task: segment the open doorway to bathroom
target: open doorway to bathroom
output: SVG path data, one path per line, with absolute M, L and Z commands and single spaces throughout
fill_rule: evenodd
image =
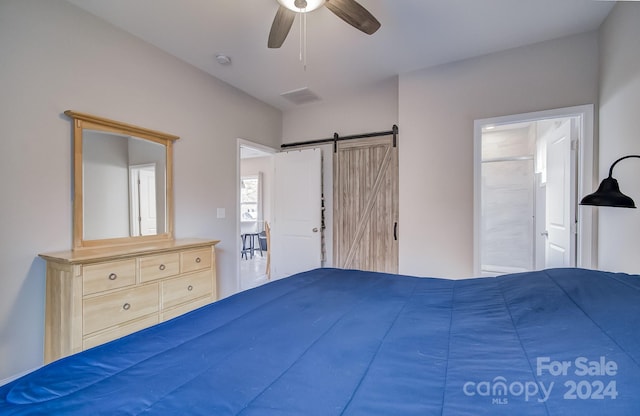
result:
M 239 261 L 238 284 L 238 290 L 246 290 L 266 283 L 269 279 L 269 269 L 270 251 L 268 235 L 268 228 L 272 218 L 273 160 L 274 150 L 269 148 L 242 140 L 239 140 L 238 204 L 239 208 L 238 219 L 238 257 Z
M 542 112 L 480 120 L 475 123 L 475 218 L 474 261 L 477 275 L 494 275 L 559 267 L 591 267 L 591 217 L 577 206 L 578 195 L 584 194 L 583 188 L 590 189 L 592 181 L 592 123 L 590 105 Z

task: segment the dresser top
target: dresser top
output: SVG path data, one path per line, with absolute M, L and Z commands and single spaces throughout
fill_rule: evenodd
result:
M 46 260 L 61 263 L 75 264 L 96 262 L 108 260 L 115 260 L 133 257 L 143 254 L 157 254 L 194 248 L 201 248 L 216 245 L 221 240 L 199 239 L 175 239 L 177 240 L 155 242 L 139 244 L 132 244 L 106 247 L 81 249 L 39 254 L 39 256 Z

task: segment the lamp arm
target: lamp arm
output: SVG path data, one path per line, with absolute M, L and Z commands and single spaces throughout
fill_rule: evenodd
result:
M 640 155 L 627 155 L 616 160 L 611 166 L 609 170 L 609 174 L 608 177 L 611 178 L 612 176 L 613 168 L 614 168 L 616 164 L 625 159 L 632 158 L 640 158 Z

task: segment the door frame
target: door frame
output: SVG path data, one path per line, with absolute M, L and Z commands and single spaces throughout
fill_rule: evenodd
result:
M 576 198 L 593 192 L 597 179 L 593 174 L 598 171 L 594 157 L 594 106 L 590 104 L 540 111 L 474 120 L 474 219 L 473 258 L 474 274 L 480 277 L 480 260 L 481 180 L 481 150 L 482 130 L 483 126 L 492 125 L 512 124 L 520 122 L 529 122 L 556 118 L 577 117 L 578 121 L 577 188 Z M 577 235 L 576 252 L 576 267 L 597 268 L 597 242 L 595 238 L 597 234 L 597 214 L 591 209 L 585 209 L 576 202 Z
M 234 256 L 236 268 L 236 293 L 241 291 L 240 258 L 240 248 L 242 244 L 240 235 L 241 231 L 241 227 L 239 214 L 240 210 L 240 192 L 241 170 L 241 147 L 245 147 L 257 150 L 272 156 L 279 151 L 278 150 L 246 139 L 237 138 L 236 143 L 236 172 L 234 185 L 235 189 L 235 195 L 234 214 L 231 218 L 235 218 L 236 238 L 235 248 L 236 246 L 238 248 Z

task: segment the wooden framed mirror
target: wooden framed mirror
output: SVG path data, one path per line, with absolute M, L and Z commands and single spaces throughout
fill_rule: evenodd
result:
M 74 154 L 73 249 L 77 249 L 168 240 L 173 240 L 173 143 L 180 137 L 75 111 L 68 110 L 64 113 L 73 120 Z

